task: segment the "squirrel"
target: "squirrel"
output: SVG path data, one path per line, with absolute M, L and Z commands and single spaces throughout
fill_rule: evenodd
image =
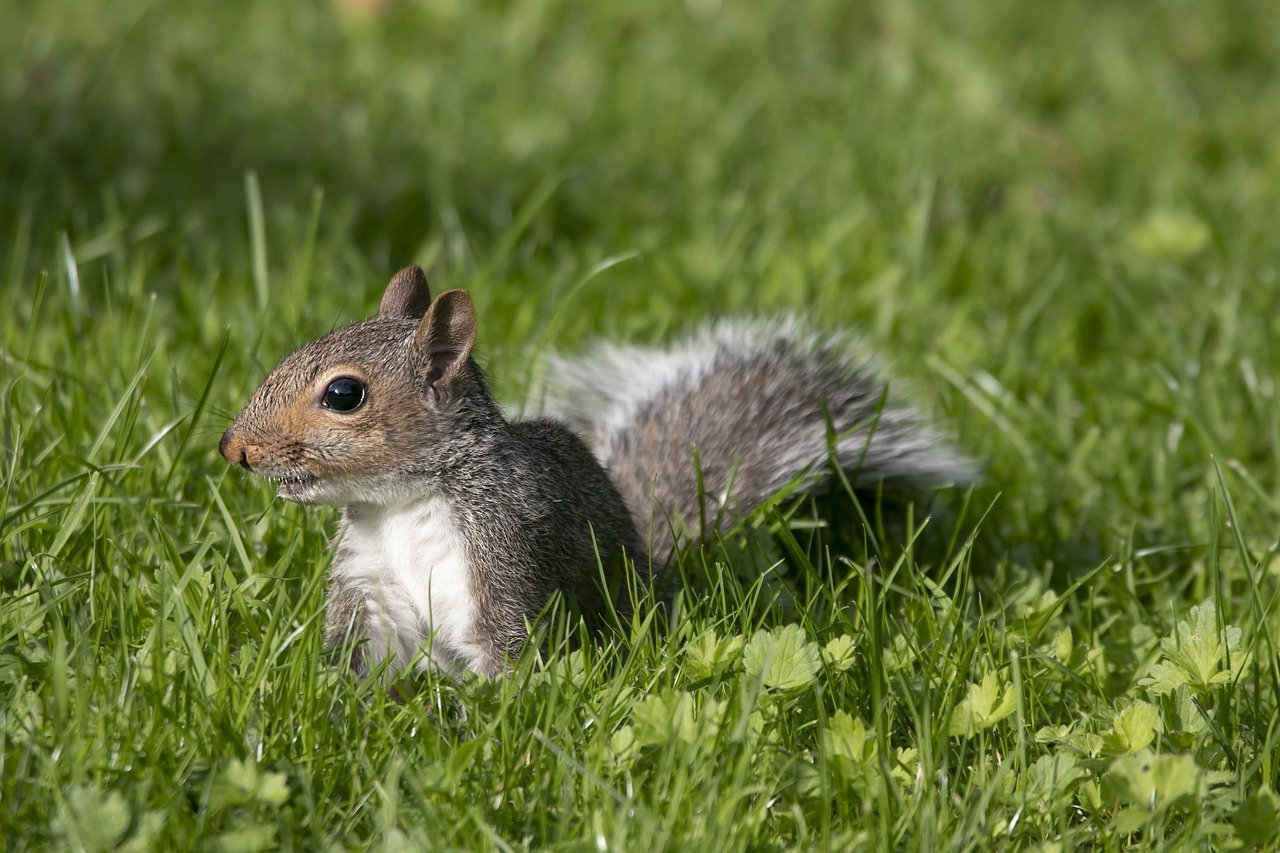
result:
M 492 678 L 509 669 L 528 638 L 528 628 L 557 592 L 570 596 L 587 619 L 631 612 L 630 589 L 666 586 L 679 531 L 695 531 L 709 517 L 721 531 L 790 483 L 815 492 L 828 481 L 831 433 L 837 462 L 860 486 L 882 481 L 927 485 L 961 484 L 974 478 L 974 462 L 950 446 L 909 407 L 884 404 L 884 382 L 870 363 L 854 354 L 847 335 L 818 333 L 796 319 L 716 322 L 665 349 L 606 345 L 577 358 L 552 357 L 546 417 L 508 419 L 495 400 L 473 355 L 478 326 L 472 300 L 464 290 L 448 290 L 433 300 L 423 270 L 409 266 L 389 280 L 376 317 L 339 329 L 288 354 L 253 394 L 219 442 L 226 461 L 278 482 L 278 496 L 294 503 L 340 505 L 342 512 L 326 597 L 325 644 L 337 648 L 349 635 L 362 640 L 352 652 L 351 667 L 363 675 L 388 658 L 388 673 L 433 665 L 456 676 L 470 670 Z

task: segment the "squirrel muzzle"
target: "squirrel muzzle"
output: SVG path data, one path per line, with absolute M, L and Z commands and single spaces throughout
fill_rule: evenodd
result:
M 223 434 L 219 446 L 220 453 L 230 464 L 239 465 L 252 473 L 253 467 L 250 458 L 251 454 L 257 456 L 258 448 L 249 446 L 236 432 L 233 426 Z

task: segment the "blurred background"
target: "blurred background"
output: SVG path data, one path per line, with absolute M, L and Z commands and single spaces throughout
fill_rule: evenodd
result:
M 0 838 L 44 849 L 84 837 L 184 848 L 226 829 L 223 849 L 386 841 L 426 828 L 426 843 L 529 846 L 617 838 L 616 847 L 743 846 L 973 846 L 973 838 L 1064 847 L 1131 846 L 1144 820 L 1157 846 L 1166 827 L 1192 849 L 1226 842 L 1237 801 L 1275 815 L 1275 795 L 1244 801 L 1275 775 L 1277 531 L 1280 527 L 1280 275 L 1280 20 L 1274 0 L 1033 3 L 1010 0 L 663 0 L 431 0 L 5 0 L 0 5 L 0 771 Z M 828 548 L 813 524 L 788 530 L 810 550 L 792 571 L 813 639 L 853 635 L 857 667 L 825 687 L 831 705 L 875 721 L 881 756 L 867 778 L 888 774 L 888 746 L 922 756 L 908 794 L 873 795 L 859 774 L 830 789 L 804 761 L 835 730 L 825 709 L 778 715 L 780 739 L 753 747 L 745 707 L 731 747 L 619 769 L 612 748 L 637 695 L 686 684 L 679 631 L 713 629 L 731 637 L 799 618 L 762 596 L 759 616 L 709 595 L 628 674 L 557 704 L 549 682 L 467 687 L 466 705 L 387 706 L 335 716 L 353 688 L 323 664 L 318 623 L 334 513 L 285 505 L 215 453 L 219 433 L 274 362 L 296 345 L 373 312 L 389 274 L 410 262 L 425 265 L 435 288 L 467 287 L 478 305 L 480 354 L 505 401 L 527 399 L 549 347 L 576 349 L 595 337 L 655 342 L 711 314 L 800 312 L 859 332 L 963 447 L 988 466 L 976 491 L 925 496 L 911 509 L 941 546 L 930 550 L 896 527 L 860 552 Z M 1164 712 L 1161 750 L 1174 746 L 1184 779 L 1127 754 L 1114 765 L 1148 779 L 1117 801 L 1114 826 L 1099 818 L 1097 751 L 1124 701 L 1163 698 L 1141 680 L 1179 641 L 1172 624 L 1200 602 L 1197 676 L 1243 680 Z M 1027 701 L 1001 727 L 950 739 L 943 721 L 963 695 L 1010 673 Z M 1217 624 L 1243 625 L 1257 664 L 1246 677 L 1218 670 Z M 1153 809 L 1152 774 L 1190 786 L 1195 820 Z M 1095 793 L 1072 799 L 1069 750 L 1031 741 L 1080 736 Z M 438 722 L 467 707 L 490 732 L 473 740 Z M 696 687 L 703 712 L 739 695 L 737 680 Z M 1207 792 L 1186 749 L 1207 769 L 1231 766 L 1236 783 Z M 889 691 L 880 664 L 912 641 L 921 653 L 902 664 Z M 975 550 L 953 562 L 932 556 L 977 534 Z M 1120 751 L 1142 750 L 1159 729 L 1153 705 L 1144 732 Z M 890 567 L 883 601 L 868 581 L 874 567 Z M 871 527 L 829 514 L 862 542 Z M 708 577 L 733 579 L 712 552 Z M 1275 821 L 1241 838 L 1274 839 Z M 1228 665 L 1244 666 L 1236 630 Z
M 65 369 L 89 381 L 65 407 L 109 412 L 137 371 L 136 352 L 154 356 L 138 377 L 148 429 L 189 420 L 203 394 L 216 412 L 182 448 L 197 471 L 218 464 L 206 444 L 263 373 L 290 346 L 370 312 L 390 271 L 414 261 L 428 266 L 435 284 L 473 289 L 483 320 L 481 346 L 505 398 L 521 400 L 539 369 L 529 354 L 599 335 L 653 340 L 708 313 L 800 311 L 862 330 L 1019 500 L 1006 517 L 1016 536 L 1031 529 L 1097 541 L 1117 516 L 1158 541 L 1211 455 L 1271 466 L 1277 457 L 1269 378 L 1275 367 L 1277 190 L 1280 179 L 1280 20 L 1265 3 L 808 2 L 432 2 L 333 0 L 294 3 L 9 0 L 0 12 L 0 258 L 9 364 Z
M 304 236 L 318 210 L 320 233 L 341 239 L 354 257 L 337 262 L 380 273 L 443 239 L 453 263 L 479 257 L 505 234 L 525 256 L 578 250 L 658 252 L 689 287 L 711 287 L 728 254 L 754 256 L 765 267 L 788 241 L 831 246 L 851 283 L 883 274 L 890 264 L 937 252 L 956 267 L 939 299 L 966 288 L 967 264 L 950 259 L 960 241 L 989 252 L 981 236 L 1035 223 L 1077 234 L 1076 242 L 1121 235 L 1161 210 L 1148 241 L 1156 254 L 1191 253 L 1238 231 L 1241 218 L 1271 213 L 1276 179 L 1275 18 L 1263 3 L 1086 3 L 1048 9 L 1016 3 L 813 2 L 487 3 L 336 0 L 265 4 L 11 0 L 0 14 L 0 211 L 7 260 L 17 249 L 44 258 L 52 231 L 65 230 L 85 256 L 113 241 L 169 259 L 216 257 L 227 273 L 238 270 L 246 235 L 245 174 L 257 173 L 270 244 Z M 1052 266 L 1052 252 L 1023 248 L 1023 270 L 981 270 L 1018 288 Z

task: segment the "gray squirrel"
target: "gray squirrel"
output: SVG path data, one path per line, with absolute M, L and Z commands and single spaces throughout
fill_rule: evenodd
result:
M 279 497 L 300 503 L 343 507 L 327 595 L 325 644 L 337 647 L 348 635 L 363 640 L 352 653 L 352 668 L 364 674 L 389 656 L 388 673 L 429 662 L 453 675 L 471 670 L 491 677 L 506 671 L 523 648 L 530 625 L 556 593 L 568 595 L 587 618 L 601 618 L 609 607 L 626 617 L 634 588 L 667 586 L 677 533 L 698 532 L 707 518 L 722 530 L 787 485 L 819 490 L 829 477 L 830 435 L 835 435 L 836 460 L 858 486 L 882 481 L 929 485 L 967 482 L 975 467 L 908 407 L 883 404 L 884 382 L 841 334 L 819 334 L 797 320 L 715 322 L 665 349 L 607 345 L 578 358 L 552 358 L 547 418 L 507 419 L 495 401 L 472 354 L 478 326 L 469 294 L 453 289 L 432 300 L 423 270 L 410 266 L 389 280 L 376 317 L 332 332 L 286 356 L 251 397 L 219 442 L 225 460 L 277 481 Z

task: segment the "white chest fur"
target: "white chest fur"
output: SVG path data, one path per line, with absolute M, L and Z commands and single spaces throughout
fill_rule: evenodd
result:
M 394 668 L 403 669 L 426 646 L 435 665 L 455 674 L 478 665 L 480 650 L 473 641 L 472 630 L 476 609 L 471 587 L 466 549 L 445 499 L 435 496 L 392 508 L 367 506 L 349 513 L 341 536 L 345 558 L 333 566 L 346 583 L 362 591 L 365 597 L 365 630 L 376 657 L 394 655 Z

